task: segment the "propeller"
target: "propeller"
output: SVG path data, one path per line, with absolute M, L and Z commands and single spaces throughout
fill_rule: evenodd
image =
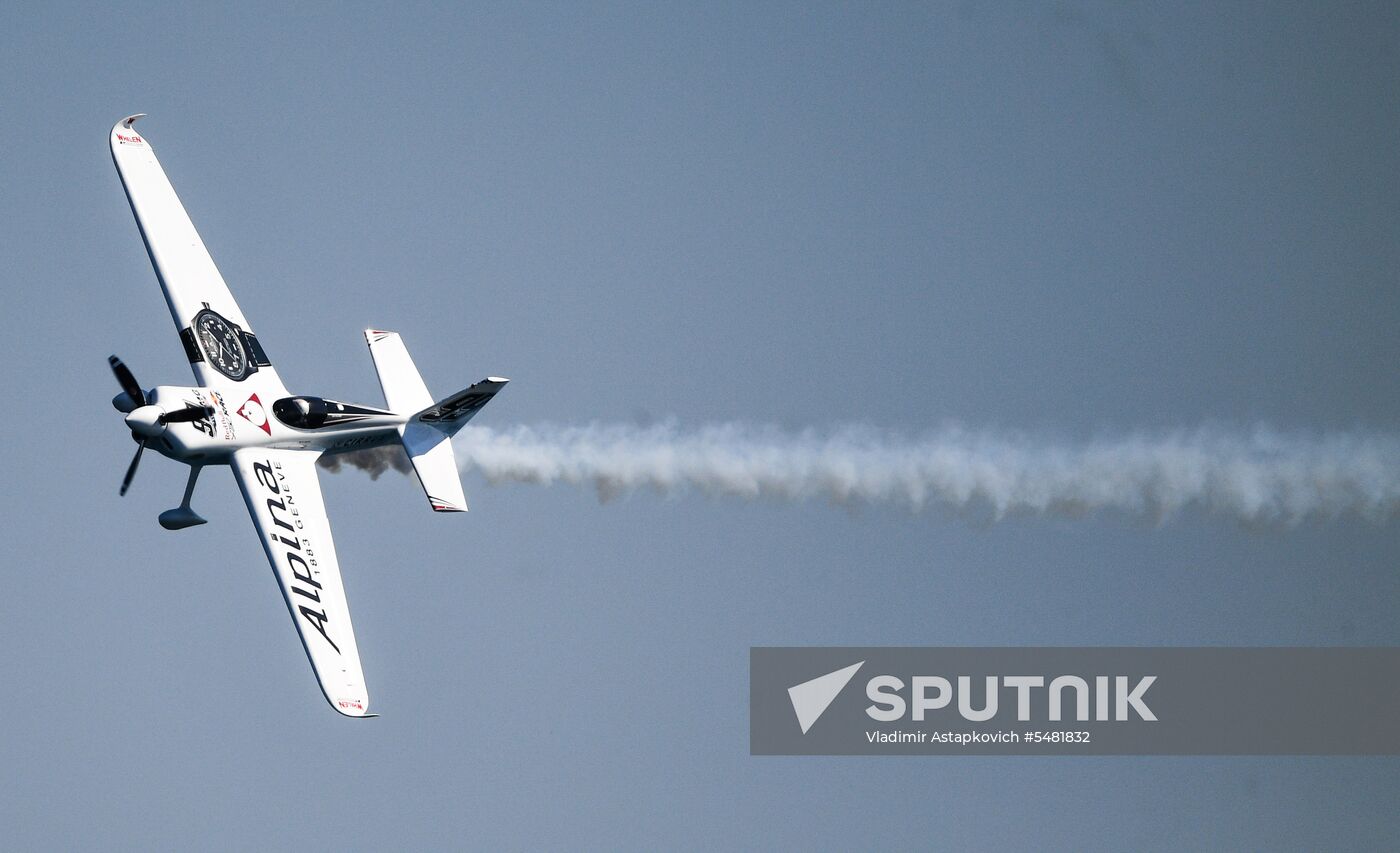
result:
M 137 450 L 127 470 L 121 485 L 119 495 L 123 496 L 127 493 L 135 474 L 147 442 L 143 439 L 139 441 Z
M 137 408 L 146 404 L 146 400 L 144 392 L 132 373 L 116 355 L 110 355 L 109 364 L 121 388 L 131 399 Z
M 159 428 L 169 424 L 191 422 L 214 415 L 214 407 L 189 405 L 172 412 L 164 412 L 149 404 L 146 395 L 132 373 L 115 354 L 109 357 L 109 364 L 122 390 L 134 405 L 127 415 L 126 422 L 132 430 L 132 438 L 138 442 L 138 447 L 122 482 L 119 493 L 122 497 L 127 493 L 135 474 L 149 438 L 159 434 Z
M 188 405 L 184 408 L 173 412 L 161 414 L 156 420 L 162 425 L 173 423 L 192 422 L 203 418 L 212 416 L 216 410 L 210 406 L 196 406 Z

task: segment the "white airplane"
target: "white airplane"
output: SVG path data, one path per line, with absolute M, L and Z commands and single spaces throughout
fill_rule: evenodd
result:
M 402 443 L 434 512 L 465 512 L 467 508 L 450 438 L 507 384 L 504 378 L 490 377 L 435 403 L 397 333 L 366 329 L 365 335 L 387 405 L 382 408 L 290 394 L 227 287 L 150 146 L 132 127 L 143 113 L 119 121 L 111 131 L 109 148 L 198 386 L 158 386 L 146 392 L 116 355 L 108 360 L 123 391 L 112 400 L 139 445 L 119 491 L 125 495 L 146 447 L 191 467 L 180 507 L 159 514 L 160 526 L 173 531 L 206 522 L 189 506 L 199 473 L 205 465 L 230 465 L 324 696 L 336 711 L 350 717 L 368 717 L 369 701 L 334 545 L 318 482 L 316 464 L 319 456 Z

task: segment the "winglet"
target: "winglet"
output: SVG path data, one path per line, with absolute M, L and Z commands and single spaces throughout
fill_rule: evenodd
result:
M 109 137 L 110 144 L 114 158 L 118 157 L 118 151 L 129 146 L 142 151 L 149 152 L 149 146 L 139 133 L 134 130 L 133 125 L 138 119 L 143 118 L 146 114 L 134 114 L 123 119 L 113 125 Z M 119 162 L 118 167 L 120 173 L 121 167 Z M 123 175 L 124 184 L 126 179 Z

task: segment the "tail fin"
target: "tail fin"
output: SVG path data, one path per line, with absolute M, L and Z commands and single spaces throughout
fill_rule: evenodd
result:
M 398 333 L 375 330 L 364 330 L 388 409 L 397 413 L 417 412 L 431 404 L 432 398 Z
M 467 507 L 452 449 L 450 438 L 486 404 L 509 380 L 492 377 L 434 403 L 399 335 L 393 332 L 366 329 L 365 334 L 388 408 L 397 414 L 414 413 L 400 429 L 401 439 L 433 509 L 442 512 L 466 511 Z

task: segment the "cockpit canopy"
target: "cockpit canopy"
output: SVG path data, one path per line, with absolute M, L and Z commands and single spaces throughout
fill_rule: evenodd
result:
M 273 412 L 277 419 L 287 426 L 299 429 L 313 430 L 332 425 L 343 424 L 366 419 L 371 416 L 390 414 L 382 411 L 322 398 L 301 396 L 278 399 L 273 405 Z

